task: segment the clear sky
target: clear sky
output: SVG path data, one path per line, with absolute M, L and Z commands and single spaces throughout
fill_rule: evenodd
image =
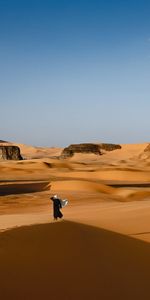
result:
M 136 143 L 150 141 L 150 0 L 35 0 L 0 0 L 0 139 L 40 146 L 66 146 L 72 143 L 89 142 Z

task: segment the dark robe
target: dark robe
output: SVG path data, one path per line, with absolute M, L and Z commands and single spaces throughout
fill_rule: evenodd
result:
M 51 199 L 53 202 L 53 213 L 54 219 L 61 218 L 63 217 L 63 215 L 60 210 L 62 208 L 61 201 L 57 198 L 51 197 Z

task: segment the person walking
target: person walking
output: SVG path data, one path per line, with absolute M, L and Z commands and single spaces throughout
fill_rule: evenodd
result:
M 57 195 L 55 195 L 50 198 L 53 202 L 53 212 L 54 220 L 57 220 L 59 218 L 61 219 L 63 216 L 62 212 L 59 210 L 62 208 L 61 199 L 59 199 Z

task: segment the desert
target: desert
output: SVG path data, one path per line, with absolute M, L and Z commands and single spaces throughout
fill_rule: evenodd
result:
M 150 300 L 150 294 L 150 116 L 150 1 L 146 0 L 115 1 L 109 0 L 0 0 L 0 300 Z
M 63 148 L 50 148 L 35 147 L 26 145 L 1 142 L 2 146 L 14 145 L 19 147 L 23 160 L 0 160 L 0 235 L 1 295 L 2 299 L 85 299 L 149 299 L 150 293 L 149 289 L 150 251 L 150 160 L 149 143 L 135 144 L 121 144 L 121 148 L 110 151 L 106 150 L 101 155 L 93 153 L 91 149 L 88 153 L 83 148 L 74 152 L 70 157 L 63 158 Z M 59 195 L 62 199 L 67 198 L 70 204 L 61 210 L 64 216 L 62 221 L 53 221 L 53 209 L 50 197 L 55 194 Z

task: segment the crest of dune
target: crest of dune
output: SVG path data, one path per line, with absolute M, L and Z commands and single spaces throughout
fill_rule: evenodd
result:
M 76 180 L 70 180 L 66 181 L 55 181 L 51 183 L 46 187 L 51 189 L 51 192 L 55 192 L 59 190 L 64 191 L 62 190 L 69 191 L 78 191 L 93 192 L 97 192 L 101 193 L 110 194 L 114 193 L 115 189 L 106 185 L 98 183 L 88 181 Z

